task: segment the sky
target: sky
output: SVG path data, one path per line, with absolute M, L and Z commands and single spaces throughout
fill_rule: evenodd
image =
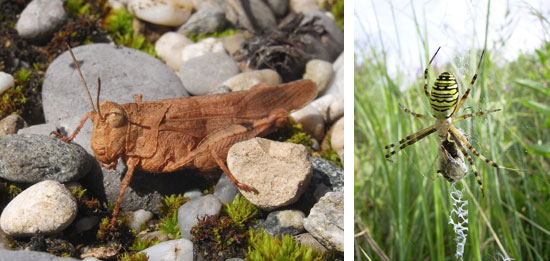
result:
M 494 0 L 490 2 L 489 28 L 486 31 L 486 25 L 488 0 L 424 0 L 420 1 L 412 0 L 355 0 L 354 27 L 355 49 L 356 53 L 374 46 L 378 50 L 384 49 L 388 56 L 388 72 L 393 76 L 397 70 L 405 71 L 412 79 L 420 77 L 426 62 L 422 52 L 422 43 L 414 21 L 413 8 L 420 27 L 420 33 L 423 37 L 427 37 L 430 56 L 435 52 L 438 46 L 442 47 L 433 64 L 443 64 L 454 55 L 459 54 L 467 55 L 470 50 L 480 49 L 484 46 L 485 34 L 488 30 L 487 47 L 503 54 L 506 60 L 515 60 L 520 53 L 532 52 L 536 48 L 540 47 L 543 41 L 550 41 L 550 36 L 544 33 L 550 30 L 549 22 L 542 23 L 533 12 L 533 9 L 547 16 L 550 14 L 550 1 L 523 0 Z

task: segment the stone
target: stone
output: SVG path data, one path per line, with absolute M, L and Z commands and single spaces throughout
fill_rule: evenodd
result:
M 135 211 L 128 216 L 127 223 L 128 227 L 132 229 L 137 231 L 141 231 L 142 230 L 142 226 L 146 224 L 147 222 L 153 218 L 153 213 L 149 211 L 141 209 Z
M 0 120 L 0 136 L 5 136 L 9 134 L 16 134 L 20 129 L 28 127 L 28 125 L 26 122 L 20 115 L 12 114 Z
M 314 23 L 316 25 L 320 25 L 324 27 L 330 37 L 335 43 L 330 45 L 335 49 L 330 49 L 332 59 L 328 60 L 331 62 L 335 60 L 344 50 L 344 34 L 342 30 L 334 20 L 326 15 L 320 10 L 310 9 L 312 10 L 304 10 L 303 13 L 305 17 L 300 24 L 302 25 L 308 22 L 312 19 L 316 19 Z
M 278 17 L 283 17 L 288 13 L 289 7 L 289 1 L 287 0 L 267 0 L 267 3 L 277 18 Z
M 344 117 L 339 118 L 331 127 L 327 133 L 321 147 L 323 151 L 331 148 L 337 153 L 342 161 L 344 161 L 343 155 L 344 157 Z
M 18 130 L 16 134 L 36 134 L 40 135 L 49 136 L 51 132 L 52 131 L 56 130 L 56 125 L 53 123 L 46 123 L 42 124 L 32 125 Z
M 51 180 L 47 180 L 36 184 L 28 188 L 16 196 L 4 209 L 0 217 L 0 225 L 3 231 L 10 235 L 17 237 L 31 236 L 39 231 L 45 235 L 49 235 L 61 232 L 72 223 L 76 216 L 77 212 L 77 205 L 76 200 L 73 196 L 61 183 Z
M 136 15 L 137 18 L 155 24 L 166 26 L 179 26 L 185 23 L 191 15 L 193 7 L 192 1 L 178 0 L 128 0 L 127 7 L 129 12 Z
M 239 69 L 237 65 L 230 56 L 224 53 L 209 53 L 204 55 L 191 59 L 183 63 L 180 68 L 180 77 L 186 89 L 193 95 L 203 95 L 208 93 L 220 85 L 224 81 L 233 76 L 239 73 Z
M 4 72 L 0 71 L 0 94 L 2 94 L 9 89 L 14 87 L 15 85 L 14 79 L 12 75 Z
M 221 8 L 217 7 L 211 7 L 209 8 L 202 8 L 193 13 L 187 22 L 180 27 L 177 32 L 184 35 L 194 34 L 194 35 L 210 33 L 216 32 L 220 31 L 224 29 L 226 25 L 225 13 Z
M 101 87 L 100 101 L 109 101 L 121 104 L 134 102 L 133 96 L 139 93 L 143 94 L 143 101 L 157 100 L 171 98 L 186 97 L 188 94 L 176 74 L 161 61 L 145 53 L 134 49 L 106 44 L 91 44 L 74 48 L 73 51 L 79 63 L 84 77 L 91 88 L 90 92 L 96 94 L 97 78 L 101 77 L 102 89 Z M 42 91 L 43 106 L 46 122 L 55 124 L 60 129 L 70 135 L 78 125 L 85 114 L 92 110 L 88 97 L 71 58 L 68 52 L 64 52 L 51 63 L 46 71 Z M 81 145 L 91 154 L 90 142 L 92 126 L 91 121 L 88 121 L 73 141 Z
M 341 66 L 335 69 L 335 71 L 334 76 L 326 89 L 322 94 L 322 95 L 331 94 L 343 97 L 344 95 L 344 66 Z
M 154 240 L 161 242 L 170 240 L 171 239 L 170 236 L 161 231 L 151 231 L 153 232 L 143 233 L 138 233 L 135 238 L 139 238 L 141 240 L 153 241 Z
M 314 107 L 310 103 L 304 107 L 298 110 L 291 113 L 290 116 L 293 122 L 300 123 L 304 131 L 309 134 L 318 141 L 321 141 L 325 135 L 325 123 L 323 117 L 319 111 Z
M 310 103 L 309 105 L 315 108 L 319 112 L 323 119 L 324 123 L 331 123 L 338 119 L 342 117 L 344 113 L 344 100 L 343 96 L 336 94 L 328 93 Z
M 316 4 L 314 0 L 290 0 L 290 9 L 295 13 L 301 13 L 305 11 L 313 10 L 317 10 L 320 11 L 320 7 Z
M 53 33 L 63 25 L 67 18 L 67 14 L 63 6 L 63 0 L 32 0 L 25 8 L 22 12 L 15 26 L 15 28 L 20 36 L 25 39 L 35 41 L 42 43 L 52 36 Z
M 304 231 L 303 222 L 305 215 L 302 211 L 298 210 L 284 210 L 282 211 L 274 211 L 269 213 L 262 225 L 264 227 L 264 231 L 272 236 L 278 235 L 281 236 L 286 234 L 289 235 L 296 235 Z
M 302 145 L 289 143 L 277 142 L 261 138 L 256 138 L 237 143 L 230 148 L 227 158 L 227 166 L 235 178 L 240 182 L 255 188 L 259 193 L 252 192 L 239 189 L 242 195 L 246 197 L 251 203 L 265 210 L 270 210 L 291 204 L 296 202 L 309 183 L 312 172 L 311 160 L 307 149 Z
M 316 172 L 323 177 L 328 178 L 328 184 L 332 191 L 338 191 L 343 192 L 344 186 L 344 172 L 342 168 L 325 159 L 317 157 L 312 157 L 312 162 L 314 173 Z
M 29 260 L 52 261 L 69 261 L 73 260 L 76 261 L 80 259 L 59 257 L 45 252 L 32 251 L 24 250 L 0 250 L 0 260 Z
M 225 11 L 226 19 L 237 28 L 244 28 L 250 32 L 261 31 L 268 31 L 276 27 L 276 20 L 274 15 L 270 8 L 267 5 L 267 4 L 260 0 L 252 0 L 248 1 L 250 9 L 250 14 L 254 17 L 255 23 L 253 24 L 246 13 L 245 9 L 242 5 L 242 1 L 238 0 L 226 0 Z
M 216 185 L 213 195 L 217 197 L 221 201 L 219 202 L 226 203 L 233 202 L 233 201 L 235 197 L 239 192 L 237 186 L 226 176 L 228 175 L 221 175 L 221 176 Z
M 14 182 L 29 183 L 34 183 L 46 180 L 56 180 L 63 183 L 80 179 L 90 171 L 92 164 L 92 160 L 86 151 L 79 145 L 66 143 L 57 138 L 49 136 L 25 134 L 14 134 L 0 137 L 0 177 Z
M 183 61 L 182 58 L 181 53 L 184 47 L 194 43 L 189 39 L 181 34 L 173 32 L 167 32 L 160 37 L 155 43 L 155 50 L 158 56 L 174 71 L 178 71 Z
M 317 59 L 314 59 L 309 61 L 306 65 L 305 72 L 302 79 L 309 79 L 316 83 L 317 87 L 319 93 L 322 93 L 326 88 L 328 84 L 332 78 L 333 73 L 334 73 L 332 64 L 326 61 Z
M 176 261 L 193 261 L 193 243 L 187 239 L 184 238 L 162 242 L 152 246 L 140 252 L 144 253 L 148 256 L 148 260 Z
M 191 240 L 192 238 L 191 231 L 192 227 L 198 223 L 198 219 L 207 216 L 220 214 L 219 213 L 221 209 L 222 205 L 220 201 L 216 196 L 210 194 L 202 197 L 191 200 L 181 206 L 178 210 L 178 223 L 180 231 L 182 238 Z
M 86 216 L 79 219 L 75 222 L 75 229 L 76 233 L 82 233 L 87 231 L 93 228 L 100 222 L 100 218 L 96 216 Z
M 344 192 L 327 192 L 314 206 L 311 210 L 307 218 L 304 219 L 304 226 L 307 231 L 328 249 L 344 252 Z
M 303 233 L 298 235 L 294 236 L 294 239 L 300 243 L 301 245 L 305 245 L 308 246 L 321 253 L 324 253 L 328 251 L 325 247 L 321 244 L 309 233 Z
M 11 245 L 14 243 L 13 238 L 0 229 L 0 251 L 3 250 L 11 250 L 10 244 Z M 0 257 L 1 259 L 1 254 Z
M 203 194 L 201 190 L 197 189 L 191 189 L 193 190 L 187 191 L 183 194 L 183 197 L 188 197 L 190 199 L 198 198 L 202 196 L 203 196 Z
M 280 76 L 276 71 L 269 69 L 264 69 L 262 70 L 257 70 L 253 71 L 243 72 L 232 77 L 223 82 L 222 85 L 229 87 L 233 91 L 239 91 L 250 90 L 254 86 L 260 83 L 265 83 L 269 86 L 275 86 L 281 84 L 282 80 Z
M 244 34 L 242 33 L 239 33 L 221 38 L 221 40 L 225 49 L 229 54 L 233 56 L 236 52 L 242 49 L 242 46 L 245 40 Z
M 206 54 L 213 53 L 224 53 L 225 51 L 222 42 L 218 39 L 212 37 L 203 39 L 197 43 L 190 44 L 182 48 L 181 55 L 181 60 L 184 62 L 188 61 L 191 59 L 202 56 Z

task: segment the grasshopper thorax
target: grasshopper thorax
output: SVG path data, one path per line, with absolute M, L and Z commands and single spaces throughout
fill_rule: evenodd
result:
M 430 103 L 432 114 L 436 118 L 441 119 L 445 119 L 449 117 L 452 113 L 457 105 L 458 97 L 458 87 L 457 82 L 453 74 L 446 72 L 442 72 L 436 80 L 432 88 L 430 98 Z

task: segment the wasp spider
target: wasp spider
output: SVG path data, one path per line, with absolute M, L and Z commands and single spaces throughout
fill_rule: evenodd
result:
M 389 149 L 399 146 L 385 155 L 388 160 L 391 156 L 433 133 L 437 132 L 440 143 L 438 153 L 439 168 L 438 172 L 451 182 L 458 181 L 463 178 L 467 170 L 464 161 L 465 157 L 470 165 L 479 185 L 483 196 L 484 196 L 482 181 L 475 166 L 472 158 L 469 154 L 466 149 L 470 150 L 473 154 L 495 168 L 505 169 L 515 171 L 523 171 L 523 170 L 508 168 L 499 165 L 482 155 L 472 146 L 468 140 L 468 134 L 453 125 L 457 122 L 472 117 L 499 111 L 501 109 L 496 109 L 467 114 L 456 117 L 455 116 L 467 98 L 476 80 L 484 53 L 483 51 L 475 73 L 470 83 L 469 87 L 459 100 L 458 86 L 457 82 L 453 74 L 446 72 L 441 73 L 436 80 L 430 94 L 428 91 L 428 68 L 440 49 L 439 47 L 430 61 L 424 72 L 424 91 L 430 102 L 432 116 L 427 116 L 413 112 L 399 104 L 402 110 L 418 118 L 428 120 L 435 120 L 434 124 L 415 133 L 407 136 L 398 142 L 385 146 L 385 149 Z

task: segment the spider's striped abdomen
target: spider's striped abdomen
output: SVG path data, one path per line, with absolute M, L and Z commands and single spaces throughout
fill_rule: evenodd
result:
M 443 72 L 436 80 L 432 89 L 430 97 L 430 103 L 433 114 L 435 118 L 441 119 L 445 119 L 449 117 L 453 111 L 457 104 L 458 98 L 458 87 L 457 82 L 455 78 L 452 74 L 447 72 Z

